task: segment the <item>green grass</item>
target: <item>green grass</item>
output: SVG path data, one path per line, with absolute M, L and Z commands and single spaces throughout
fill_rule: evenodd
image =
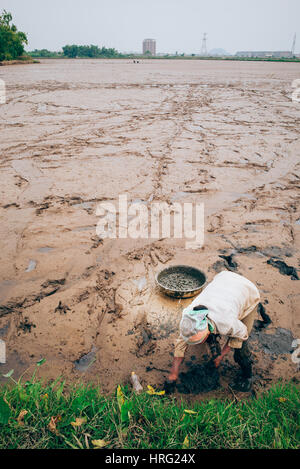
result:
M 84 385 L 66 388 L 64 381 L 58 380 L 50 384 L 44 384 L 34 378 L 24 384 L 20 381 L 0 388 L 0 449 L 33 448 L 93 448 L 93 440 L 105 440 L 108 448 L 140 449 L 221 448 L 299 448 L 299 387 L 292 383 L 279 383 L 266 392 L 253 399 L 240 401 L 209 400 L 192 404 L 179 403 L 173 398 L 144 394 L 136 396 L 125 387 L 122 395 L 104 396 L 97 387 Z M 86 421 L 76 428 L 71 425 L 78 418 L 82 418 Z M 52 416 L 56 419 L 56 430 L 48 428 Z M 18 418 L 23 410 L 28 411 L 19 423 Z M 185 410 L 194 410 L 194 414 L 185 413 Z

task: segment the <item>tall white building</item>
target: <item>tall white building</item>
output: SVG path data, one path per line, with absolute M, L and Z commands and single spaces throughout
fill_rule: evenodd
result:
M 143 53 L 144 55 L 148 53 L 149 53 L 154 56 L 156 55 L 156 40 L 152 39 L 145 39 L 143 42 Z

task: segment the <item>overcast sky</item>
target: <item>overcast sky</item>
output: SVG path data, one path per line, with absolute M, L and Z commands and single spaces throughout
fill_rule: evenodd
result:
M 234 54 L 237 50 L 291 50 L 294 33 L 297 32 L 296 52 L 300 52 L 300 0 L 49 0 L 0 0 L 0 11 L 4 9 L 11 12 L 18 29 L 27 33 L 29 40 L 28 50 L 46 48 L 50 50 L 59 50 L 66 44 L 95 44 L 100 46 L 113 47 L 120 51 L 141 51 L 143 39 L 148 37 L 157 39 L 157 52 L 200 53 L 204 31 L 208 34 L 207 49 L 222 48 Z

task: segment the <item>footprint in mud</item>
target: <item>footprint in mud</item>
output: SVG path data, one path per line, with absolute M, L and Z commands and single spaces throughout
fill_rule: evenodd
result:
M 21 187 L 25 184 L 28 184 L 28 180 L 23 177 L 19 175 L 17 175 L 13 177 L 17 178 L 16 179 L 15 185 L 19 187 Z
M 67 305 L 63 305 L 61 301 L 60 301 L 58 306 L 56 307 L 55 312 L 55 313 L 59 312 L 61 314 L 67 314 L 68 311 L 70 311 L 70 309 Z
M 186 373 L 180 373 L 180 382 L 177 386 L 177 390 L 181 393 L 186 394 L 193 394 L 206 393 L 210 391 L 218 389 L 220 386 L 220 379 L 218 371 L 212 361 L 206 363 L 193 365 L 191 367 Z
M 220 255 L 219 257 L 224 260 L 221 260 L 217 261 L 213 264 L 212 269 L 217 273 L 222 272 L 225 268 L 230 271 L 235 272 L 236 272 L 238 268 L 238 264 L 233 259 L 234 254 L 232 254 L 228 256 L 224 255 Z
M 50 203 L 46 202 L 42 204 L 36 209 L 36 215 L 40 215 L 42 214 L 44 210 L 46 210 L 50 208 Z
M 92 243 L 93 241 L 93 246 L 92 244 L 91 249 L 96 249 L 101 245 L 103 245 L 103 239 L 98 236 L 93 236 L 91 239 Z
M 147 322 L 147 318 L 145 314 L 143 314 L 140 319 L 138 319 L 132 331 L 129 332 L 133 333 L 136 337 L 136 347 L 134 352 L 137 357 L 142 357 L 147 356 L 153 353 L 156 347 L 156 337 L 153 336 L 153 332 L 151 327 L 149 323 Z
M 224 259 L 225 263 L 225 267 L 226 266 L 228 270 L 235 271 L 237 270 L 238 266 L 237 262 L 234 261 L 233 258 L 234 255 L 232 254 L 228 256 L 222 255 L 218 256 L 223 259 Z
M 155 243 L 148 247 L 140 249 L 134 250 L 128 253 L 128 260 L 144 260 L 145 266 L 152 265 L 155 267 L 160 263 L 165 264 L 171 260 L 174 255 L 173 250 L 163 247 L 159 243 Z
M 21 321 L 18 327 L 18 328 L 22 330 L 26 333 L 27 332 L 31 333 L 31 329 L 36 327 L 37 326 L 32 323 L 30 323 L 28 318 L 25 318 L 24 321 Z
M 146 326 L 147 327 L 140 326 L 139 329 L 139 335 L 136 342 L 136 356 L 138 357 L 142 357 L 147 356 L 153 353 L 156 347 L 156 343 L 152 341 L 156 340 L 153 336 L 151 330 Z
M 213 233 L 222 228 L 224 222 L 223 215 L 216 215 L 210 218 L 210 225 L 207 231 L 210 233 Z
M 271 265 L 279 270 L 279 271 L 282 275 L 286 275 L 291 277 L 292 280 L 299 280 L 298 274 L 296 269 L 294 267 L 290 266 L 288 266 L 285 262 L 271 258 L 267 262 L 267 264 Z
M 65 285 L 66 279 L 62 278 L 64 279 L 54 280 L 49 280 L 43 283 L 42 285 L 43 291 L 36 298 L 37 301 L 46 297 L 54 295 L 61 287 L 61 286 Z

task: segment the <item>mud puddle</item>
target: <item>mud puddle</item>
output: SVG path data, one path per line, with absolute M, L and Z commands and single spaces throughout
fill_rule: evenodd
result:
M 25 272 L 29 273 L 35 270 L 37 265 L 37 262 L 34 260 L 30 260 L 27 268 Z
M 291 354 L 294 350 L 292 344 L 295 339 L 291 331 L 284 328 L 276 328 L 275 333 L 268 333 L 263 330 L 257 321 L 253 330 L 250 336 L 249 340 L 257 343 L 260 349 L 262 349 L 265 354 L 277 356 L 287 354 Z
M 54 249 L 55 248 L 47 247 L 41 247 L 43 248 L 39 248 L 38 251 L 40 253 L 49 253 L 53 251 Z
M 93 364 L 96 360 L 97 347 L 93 346 L 92 351 L 87 354 L 81 357 L 80 359 L 75 361 L 74 364 L 75 367 L 79 372 L 84 373 L 90 369 Z

